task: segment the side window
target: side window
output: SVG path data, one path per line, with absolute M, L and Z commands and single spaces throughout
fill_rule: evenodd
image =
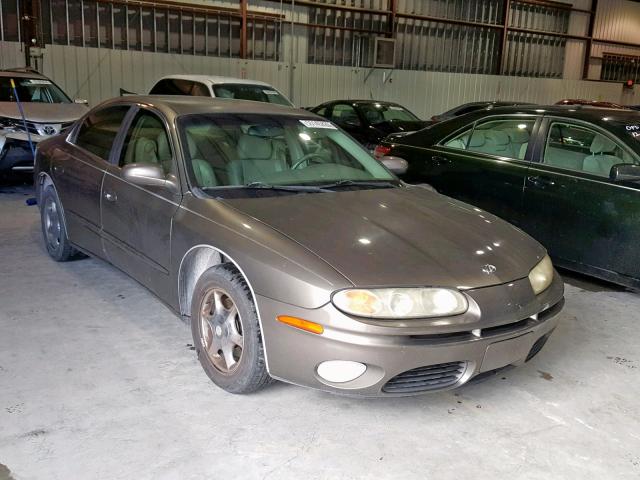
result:
M 443 145 L 450 148 L 467 150 L 469 151 L 522 160 L 525 156 L 533 128 L 535 124 L 535 119 L 528 118 L 526 119 L 515 119 L 493 120 L 478 124 L 472 129 L 466 130 L 453 138 L 446 141 Z
M 191 91 L 191 95 L 194 96 L 200 96 L 209 97 L 211 96 L 209 91 L 206 85 L 203 84 L 198 82 L 193 82 L 193 86 Z
M 136 115 L 132 122 L 122 147 L 119 163 L 121 167 L 126 165 L 135 163 L 140 164 L 152 164 L 161 166 L 166 174 L 175 173 L 174 161 L 167 132 L 163 123 L 157 115 L 145 110 L 140 110 Z
M 341 124 L 348 124 L 355 125 L 361 123 L 357 114 L 356 110 L 351 105 L 341 104 L 337 104 L 333 106 L 331 117 L 331 120 L 336 123 Z
M 326 117 L 327 113 L 327 107 L 323 107 L 321 108 L 315 112 L 314 113 L 321 116 Z
M 108 161 L 113 142 L 130 107 L 128 106 L 115 106 L 105 108 L 93 113 L 86 117 L 79 130 L 75 140 L 75 144 L 105 160 Z
M 547 139 L 542 163 L 560 168 L 602 176 L 608 178 L 613 165 L 624 163 L 635 163 L 632 157 L 616 142 L 609 137 L 590 128 L 563 122 L 553 122 L 550 127 Z

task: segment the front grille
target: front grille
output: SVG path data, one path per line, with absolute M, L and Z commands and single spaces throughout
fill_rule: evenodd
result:
M 56 126 L 56 133 L 53 134 L 65 133 L 72 126 L 74 122 L 50 123 L 45 122 L 39 123 L 27 121 L 27 128 L 30 134 L 39 135 L 39 129 L 41 130 L 47 125 Z M 57 128 L 58 125 L 60 125 L 60 129 L 58 132 Z
M 449 387 L 457 383 L 463 375 L 467 366 L 467 362 L 450 362 L 445 363 L 421 367 L 406 371 L 394 377 L 383 386 L 382 391 L 388 393 L 412 393 L 423 392 L 441 389 Z

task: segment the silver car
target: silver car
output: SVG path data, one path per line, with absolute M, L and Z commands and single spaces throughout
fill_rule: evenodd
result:
M 333 392 L 374 396 L 408 395 L 460 386 L 477 376 L 522 363 L 536 355 L 558 323 L 556 315 L 563 306 L 563 285 L 543 247 L 518 229 L 486 212 L 421 187 L 405 185 L 335 125 L 308 112 L 262 103 L 189 97 L 125 97 L 105 102 L 89 112 L 70 133 L 41 143 L 37 153 L 36 180 L 45 244 L 53 260 L 66 261 L 81 252 L 105 259 L 137 280 L 190 323 L 198 358 L 209 377 L 222 388 L 235 394 L 256 391 L 274 379 Z
M 26 68 L 0 71 L 0 174 L 24 171 L 33 172 L 34 159 L 29 140 L 35 147 L 40 141 L 68 130 L 75 121 L 87 112 L 86 100 L 71 101 L 65 93 L 48 78 L 34 71 Z M 23 107 L 21 111 L 17 99 Z

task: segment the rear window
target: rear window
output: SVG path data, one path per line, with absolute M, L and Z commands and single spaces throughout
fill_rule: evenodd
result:
M 263 85 L 239 84 L 219 84 L 213 86 L 213 90 L 216 97 L 223 98 L 258 101 L 258 102 L 271 103 L 288 106 L 294 106 L 289 100 L 272 87 Z

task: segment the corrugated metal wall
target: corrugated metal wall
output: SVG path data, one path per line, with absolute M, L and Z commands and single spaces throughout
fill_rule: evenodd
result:
M 15 42 L 6 42 L 0 41 L 0 68 L 21 67 L 25 65 L 25 54 L 21 43 Z
M 487 99 L 516 100 L 544 103 L 551 103 L 565 97 L 579 97 L 621 101 L 621 87 L 617 84 L 584 81 L 433 72 L 407 71 L 386 71 L 322 65 L 296 64 L 293 72 L 294 102 L 301 106 L 312 106 L 327 100 L 338 98 L 373 98 L 396 101 L 409 107 L 422 117 L 427 118 L 464 102 Z M 290 73 L 288 64 L 272 62 L 89 48 L 48 45 L 44 52 L 43 73 L 53 78 L 73 98 L 87 98 L 92 105 L 118 94 L 120 89 L 145 93 L 159 76 L 171 73 L 199 73 L 251 78 L 269 82 L 285 93 L 290 94 Z M 20 53 L 18 44 L 0 45 L 0 52 L 6 50 Z

